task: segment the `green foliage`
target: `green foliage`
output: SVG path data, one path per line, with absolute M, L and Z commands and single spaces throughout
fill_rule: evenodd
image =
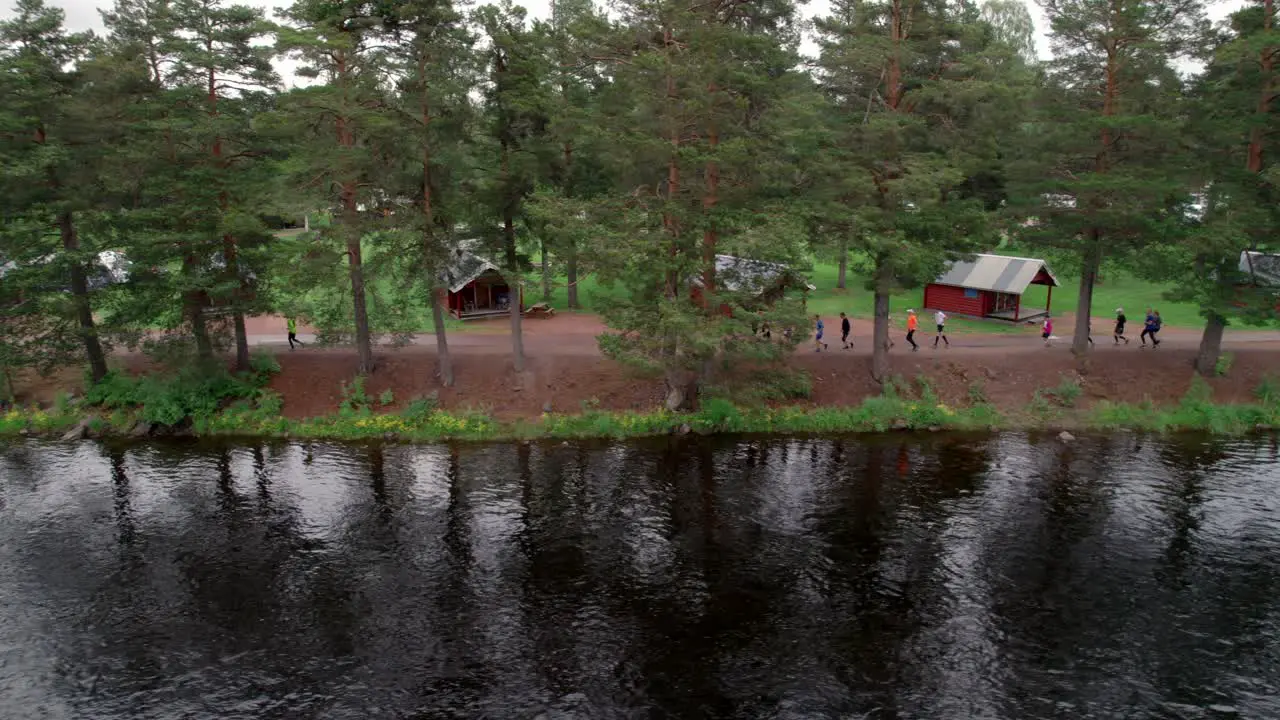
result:
M 281 372 L 281 367 L 273 354 L 265 351 L 259 351 L 254 353 L 250 357 L 250 369 L 252 374 L 261 379 L 269 379 L 270 376 Z
M 379 394 L 379 404 L 385 407 L 392 405 L 395 401 L 394 394 L 392 390 L 388 388 Z
M 420 422 L 424 420 L 434 413 L 438 411 L 439 405 L 438 393 L 434 392 L 427 396 L 414 398 L 402 412 L 401 415 L 411 421 Z
M 1054 405 L 1050 402 L 1048 394 L 1042 389 L 1036 389 L 1030 402 L 1028 405 L 1028 409 L 1031 414 L 1040 418 L 1044 418 L 1052 414 Z
M 1051 397 L 1061 406 L 1065 408 L 1074 408 L 1082 394 L 1083 390 L 1078 380 L 1064 375 L 1057 386 L 1047 391 L 1046 394 Z
M 1261 404 L 1268 407 L 1275 407 L 1280 406 L 1280 382 L 1274 375 L 1268 374 L 1263 376 L 1259 384 L 1254 391 L 1254 395 Z
M 340 385 L 341 400 L 340 405 L 340 415 L 366 415 L 370 413 L 372 402 L 365 389 L 366 379 L 362 374 L 354 378 L 350 383 L 344 382 Z
M 137 409 L 139 419 L 158 425 L 177 426 L 190 419 L 208 418 L 215 414 L 231 400 L 254 397 L 259 391 L 255 383 L 223 373 L 211 374 L 205 371 L 187 369 L 176 373 L 159 375 L 131 376 L 115 372 L 109 373 L 101 382 L 87 389 L 85 401 L 89 405 L 110 409 Z
M 1215 376 L 1220 377 L 1224 377 L 1228 375 L 1234 361 L 1234 354 L 1230 353 L 1222 353 L 1218 358 L 1215 364 L 1214 371 Z
M 983 405 L 987 403 L 987 397 L 984 383 L 980 379 L 970 383 L 967 388 L 967 393 L 970 403 L 975 406 L 979 405 Z

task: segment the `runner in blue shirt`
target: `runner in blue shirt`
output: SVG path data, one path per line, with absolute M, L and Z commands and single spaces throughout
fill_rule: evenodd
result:
M 815 352 L 819 352 L 827 348 L 827 343 L 823 342 L 824 328 L 824 324 L 819 315 L 815 315 Z

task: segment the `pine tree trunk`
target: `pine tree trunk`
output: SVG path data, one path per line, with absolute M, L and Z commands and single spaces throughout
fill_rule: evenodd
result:
M 363 273 L 361 238 L 356 215 L 357 211 L 354 186 L 349 184 L 343 187 L 344 228 L 349 266 L 349 275 L 353 301 L 355 340 L 359 359 L 358 374 L 367 375 L 373 372 L 374 366 L 371 335 L 368 315 Z
M 367 309 L 363 270 L 361 242 L 358 236 L 347 241 L 347 251 L 349 262 L 349 275 L 353 298 L 355 337 L 359 359 L 358 373 L 363 376 L 373 372 L 374 366 L 371 335 Z
M 841 240 L 838 257 L 838 268 L 837 289 L 846 289 L 846 285 L 848 261 L 848 247 L 845 241 Z
M 1095 228 L 1090 230 L 1088 245 L 1083 253 L 1081 278 L 1076 313 L 1076 323 L 1073 336 L 1072 353 L 1078 357 L 1082 357 L 1088 353 L 1090 348 L 1089 339 L 1093 292 L 1100 264 L 1101 250 L 1101 237 L 1099 231 Z
M 573 242 L 568 249 L 568 255 L 566 259 L 567 306 L 570 309 L 576 310 L 580 308 L 578 294 L 578 254 L 576 242 Z
M 213 348 L 205 315 L 205 295 L 200 289 L 190 288 L 184 291 L 184 313 L 191 326 L 191 332 L 196 344 L 198 360 L 203 364 L 211 363 L 213 359 Z M 197 258 L 189 252 L 183 257 L 183 272 L 189 281 L 198 264 Z
M 891 344 L 890 335 L 890 287 L 891 271 L 885 259 L 878 257 L 877 262 L 874 301 L 874 314 L 872 376 L 877 383 L 883 384 L 888 380 L 890 371 L 889 350 Z
M 452 387 L 454 383 L 454 373 L 446 335 L 445 319 L 442 300 L 442 296 L 446 290 L 442 288 L 432 288 L 432 317 L 437 347 L 437 361 L 439 376 L 444 387 Z
M 542 283 L 542 302 L 551 303 L 552 288 L 550 263 L 548 255 L 547 244 L 545 238 L 540 238 L 542 269 L 541 275 Z
M 1202 376 L 1211 377 L 1216 374 L 1217 365 L 1221 352 L 1222 342 L 1227 322 L 1226 318 L 1215 312 L 1211 312 L 1208 317 L 1195 362 L 1195 369 Z
M 240 276 L 238 265 L 237 245 L 233 237 L 229 235 L 223 235 L 223 251 L 227 274 L 238 284 L 233 293 L 233 320 L 236 348 L 236 371 L 241 372 L 248 372 L 250 368 L 250 356 L 244 317 L 241 307 L 241 303 L 244 296 L 244 283 Z M 223 206 L 224 212 L 226 208 L 224 196 Z
M 73 305 L 80 334 L 90 368 L 91 379 L 95 383 L 101 381 L 107 372 L 105 355 L 98 337 L 92 314 L 88 291 L 88 285 L 84 266 L 77 257 L 80 247 L 71 211 L 62 211 L 58 216 L 61 238 L 64 250 L 72 256 L 70 271 L 70 280 Z
M 516 372 L 523 372 L 525 367 L 524 348 L 523 344 L 521 302 L 522 284 L 517 265 L 516 244 L 513 213 L 508 208 L 504 213 L 504 230 L 506 259 L 508 268 L 509 306 L 513 352 L 513 364 Z

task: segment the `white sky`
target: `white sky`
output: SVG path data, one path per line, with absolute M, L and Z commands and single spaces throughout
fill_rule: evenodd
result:
M 47 0 L 50 4 L 65 9 L 68 28 L 75 31 L 87 29 L 101 30 L 102 26 L 98 11 L 112 6 L 112 0 Z M 1037 29 L 1037 46 L 1041 57 L 1048 57 L 1047 22 L 1043 13 L 1035 2 L 1028 1 Z M 1245 4 L 1248 0 L 1207 0 L 1209 16 L 1215 21 L 1223 19 L 1231 12 Z M 517 0 L 517 4 L 523 4 L 533 17 L 545 17 L 549 14 L 550 0 Z M 813 0 L 801 9 L 805 17 L 821 16 L 828 12 L 829 0 Z M 238 0 L 243 4 L 271 9 L 288 6 L 290 0 Z M 0 17 L 9 16 L 12 5 L 11 0 L 0 0 Z

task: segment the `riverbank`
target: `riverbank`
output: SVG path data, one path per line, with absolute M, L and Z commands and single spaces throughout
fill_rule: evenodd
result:
M 1082 387 L 1068 379 L 1056 387 L 1039 390 L 1024 408 L 1001 408 L 976 395 L 963 405 L 948 405 L 925 380 L 913 385 L 895 386 L 854 406 L 832 407 L 741 407 L 723 399 L 710 399 L 695 413 L 673 413 L 662 410 L 623 412 L 588 408 L 573 414 L 546 413 L 535 419 L 503 420 L 481 412 L 450 412 L 421 401 L 402 412 L 378 412 L 368 406 L 300 420 L 282 415 L 270 394 L 265 402 L 238 402 L 214 413 L 198 415 L 172 426 L 150 422 L 144 410 L 81 408 L 71 404 L 50 408 L 13 408 L 0 415 L 0 436 L 60 437 L 66 441 L 98 436 L 140 439 L 155 437 L 265 437 L 338 440 L 381 440 L 403 442 L 474 441 L 645 437 L 676 434 L 803 434 L 1028 430 L 1075 431 L 1130 430 L 1153 432 L 1193 431 L 1227 435 L 1240 435 L 1280 428 L 1280 383 L 1265 382 L 1255 389 L 1255 403 L 1216 403 L 1209 384 L 1197 380 L 1177 403 L 1166 405 L 1101 401 L 1086 407 L 1081 405 Z
M 116 356 L 113 381 L 96 387 L 86 396 L 79 371 L 47 379 L 14 410 L 0 413 L 0 433 L 59 435 L 80 427 L 80 434 L 134 435 L 173 434 L 347 438 L 390 437 L 410 441 L 617 437 L 685 432 L 866 432 L 939 429 L 1069 429 L 1208 430 L 1235 434 L 1279 424 L 1280 375 L 1275 365 L 1280 352 L 1271 342 L 1239 342 L 1224 355 L 1220 376 L 1201 380 L 1190 370 L 1195 346 L 1173 336 L 1156 351 L 1102 343 L 1082 365 L 1066 349 L 1016 337 L 956 336 L 952 348 L 892 351 L 893 382 L 885 389 L 871 379 L 869 354 L 865 350 L 799 351 L 773 375 L 757 375 L 748 383 L 722 377 L 707 393 L 699 413 L 675 414 L 662 411 L 662 379 L 637 373 L 599 355 L 589 333 L 532 335 L 525 372 L 515 373 L 498 337 L 458 344 L 454 352 L 456 387 L 439 388 L 433 349 L 426 345 L 379 349 L 375 374 L 360 381 L 352 377 L 356 358 L 349 347 L 307 348 L 295 352 L 261 345 L 254 356 L 259 372 L 242 382 L 200 375 L 183 382 L 164 379 L 143 355 Z

